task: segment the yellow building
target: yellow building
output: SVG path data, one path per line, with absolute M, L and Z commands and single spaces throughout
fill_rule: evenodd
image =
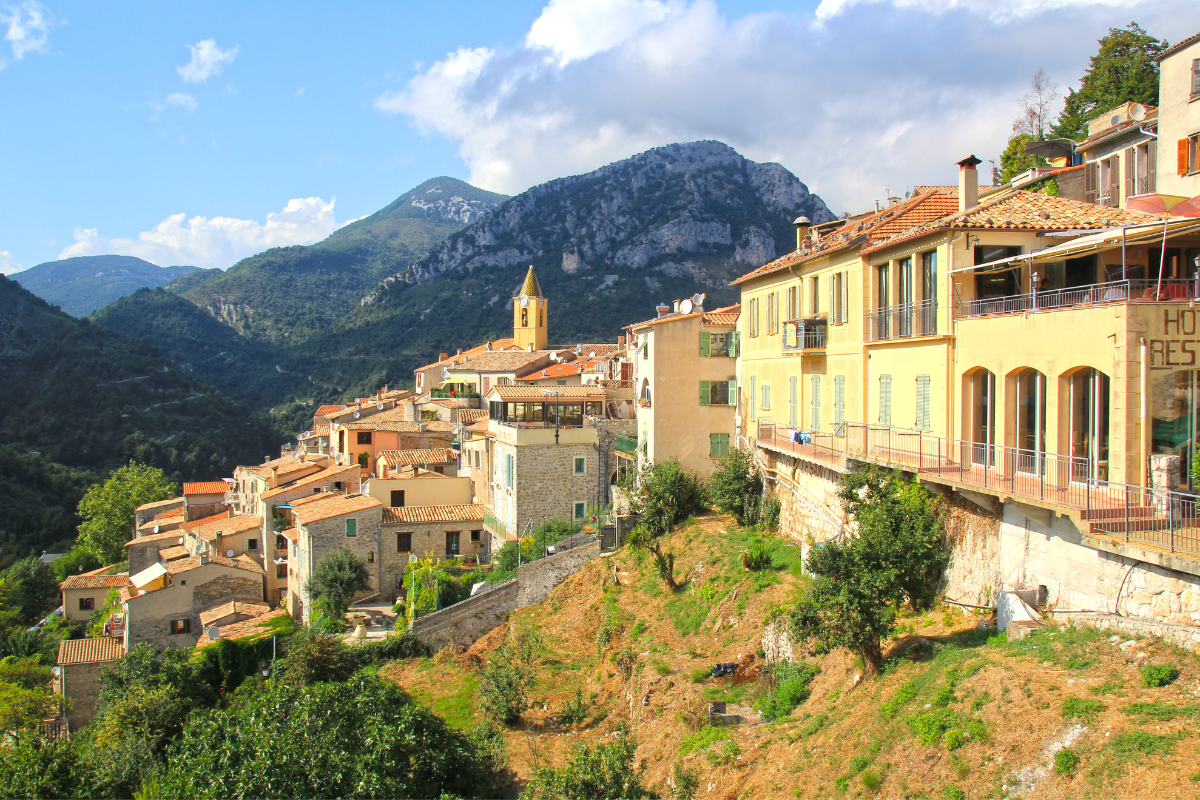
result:
M 547 300 L 542 295 L 534 270 L 531 264 L 518 297 L 513 297 L 514 331 L 513 340 L 517 347 L 530 351 L 538 351 L 545 350 L 547 346 Z

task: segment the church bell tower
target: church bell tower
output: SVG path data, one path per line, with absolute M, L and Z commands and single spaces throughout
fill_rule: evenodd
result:
M 513 338 L 516 345 L 522 349 L 543 350 L 547 347 L 547 300 L 543 297 L 532 265 L 531 264 L 518 296 L 513 298 L 514 328 Z

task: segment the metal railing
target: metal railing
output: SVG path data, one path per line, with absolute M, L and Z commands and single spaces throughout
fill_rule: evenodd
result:
M 638 442 L 637 438 L 621 434 L 616 434 L 614 441 L 614 449 L 620 452 L 632 453 L 637 452 L 638 446 Z
M 484 526 L 493 533 L 501 536 L 503 540 L 507 541 L 509 537 L 509 532 L 507 526 L 494 516 L 491 511 L 485 508 L 484 513 Z
M 930 299 L 917 302 L 898 304 L 882 308 L 865 311 L 864 327 L 867 340 L 872 341 L 935 335 L 937 331 L 937 299 Z
M 526 421 L 504 420 L 494 420 L 499 424 L 508 427 L 527 429 L 553 429 L 590 428 L 595 428 L 594 421 L 590 418 L 585 416 L 582 421 L 572 422 L 573 423 L 559 422 L 557 425 L 553 420 L 545 421 Z
M 633 380 L 603 379 L 597 382 L 602 388 L 609 389 L 633 389 Z
M 450 391 L 434 389 L 430 391 L 430 399 L 478 399 L 480 396 L 478 392 L 470 391 Z
M 957 316 L 961 318 L 1036 311 L 1048 311 L 1063 308 L 1123 302 L 1185 301 L 1200 298 L 1200 280 L 1164 279 L 1160 281 L 1149 279 L 1129 279 L 1054 290 L 1043 290 L 1001 297 L 975 299 L 958 304 Z
M 826 348 L 827 328 L 823 320 L 793 320 L 783 322 L 781 342 L 782 349 L 786 351 L 805 350 L 822 350 Z
M 1200 519 L 1196 496 L 1179 492 L 1113 483 L 1100 477 L 1100 467 L 1093 459 L 940 437 L 924 431 L 858 423 L 842 423 L 829 432 L 788 429 L 765 417 L 757 421 L 757 443 L 843 469 L 848 459 L 863 460 L 954 480 L 961 484 L 1009 496 L 1076 508 L 1093 531 L 1176 552 L 1200 554 Z

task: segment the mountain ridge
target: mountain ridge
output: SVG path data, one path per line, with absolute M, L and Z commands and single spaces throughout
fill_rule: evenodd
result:
M 124 255 L 80 256 L 42 263 L 9 277 L 36 295 L 75 317 L 83 317 L 142 288 L 153 288 L 165 285 L 190 273 L 210 271 L 196 266 L 173 266 L 161 267 L 137 257 Z

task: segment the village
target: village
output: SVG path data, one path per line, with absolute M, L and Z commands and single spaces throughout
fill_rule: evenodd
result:
M 512 335 L 451 353 L 415 370 L 411 390 L 381 386 L 374 395 L 316 407 L 311 426 L 274 458 L 182 486 L 181 495 L 137 508 L 124 562 L 69 577 L 61 584 L 63 616 L 86 624 L 97 609 L 112 607 L 102 636 L 61 642 L 56 687 L 69 700 L 71 730 L 87 724 L 94 712 L 97 671 L 143 642 L 156 649 L 203 647 L 222 638 L 263 637 L 283 615 L 307 626 L 315 613 L 306 585 L 322 560 L 345 549 L 366 563 L 372 586 L 353 600 L 344 636 L 353 642 L 416 625 L 405 572 L 419 558 L 447 562 L 464 572 L 488 566 L 500 549 L 559 519 L 584 526 L 595 555 L 623 542 L 623 489 L 644 466 L 671 458 L 704 479 L 735 449 L 751 451 L 781 512 L 780 535 L 807 549 L 842 536 L 848 521 L 835 496 L 840 479 L 859 463 L 903 470 L 993 528 L 991 539 L 954 541 L 944 594 L 960 603 L 997 607 L 1001 627 L 1065 618 L 1130 635 L 1154 634 L 1189 650 L 1200 647 L 1200 519 L 1195 506 L 1197 449 L 1196 302 L 1200 297 L 1200 200 L 1164 201 L 1200 196 L 1199 34 L 1172 46 L 1162 54 L 1159 109 L 1128 102 L 1091 119 L 1086 140 L 1038 142 L 1050 163 L 1001 186 L 980 180 L 980 159 L 957 160 L 958 185 L 927 185 L 828 223 L 796 218 L 794 250 L 735 279 L 741 303 L 709 308 L 704 294 L 662 301 L 652 319 L 629 320 L 615 342 L 554 342 L 550 334 L 555 297 L 545 296 L 532 265 L 512 302 Z M 428 609 L 418 632 L 434 641 L 467 645 L 488 631 L 461 623 L 454 608 Z M 439 613 L 460 627 L 438 627 Z

